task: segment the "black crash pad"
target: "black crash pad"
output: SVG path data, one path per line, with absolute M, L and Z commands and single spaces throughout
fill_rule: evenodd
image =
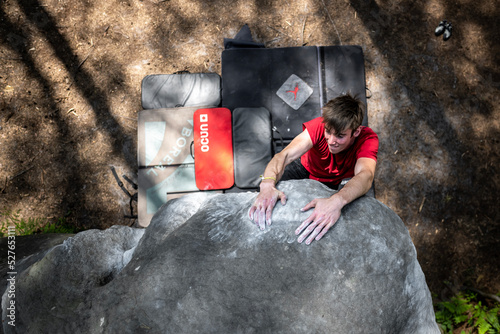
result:
M 224 50 L 222 54 L 222 106 L 232 110 L 242 107 L 256 108 L 263 107 L 271 112 L 273 124 L 284 139 L 292 139 L 302 131 L 302 123 L 321 115 L 321 107 L 332 98 L 348 93 L 358 97 L 366 106 L 364 59 L 361 47 L 357 46 L 309 46 L 303 47 L 275 48 L 271 49 L 261 48 L 235 48 Z M 367 117 L 365 112 L 363 125 L 367 125 Z

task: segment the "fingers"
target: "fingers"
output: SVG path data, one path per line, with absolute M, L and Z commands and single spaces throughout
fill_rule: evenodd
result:
M 309 236 L 310 237 L 306 240 L 306 244 L 310 244 L 314 238 L 321 230 L 324 224 L 321 224 L 322 220 L 321 216 L 320 218 L 314 220 L 309 224 L 305 224 L 309 219 L 302 223 L 300 227 L 296 230 L 296 234 L 300 233 L 299 230 L 303 225 L 306 225 L 307 227 L 299 237 L 297 240 L 300 244 L 301 243 Z
M 323 237 L 326 232 L 330 229 L 331 225 L 327 223 L 327 225 L 314 222 L 300 235 L 297 241 L 301 244 L 306 238 L 306 244 L 309 245 L 314 240 L 318 241 L 319 240 Z
M 318 199 L 315 199 L 313 200 L 306 205 L 306 206 L 301 209 L 301 211 L 306 211 L 316 206 L 317 200 Z
M 271 225 L 272 221 L 272 212 L 276 204 L 278 199 L 280 199 L 282 205 L 286 204 L 287 197 L 283 192 L 275 190 L 277 191 L 272 198 L 267 198 L 258 196 L 254 203 L 251 207 L 249 211 L 249 219 L 253 221 L 261 230 L 265 229 L 265 225 Z
M 272 224 L 271 223 L 272 212 L 277 200 L 276 198 L 273 198 L 267 206 L 265 210 L 265 221 L 268 226 Z
M 266 219 L 266 223 L 269 227 L 271 225 L 272 221 L 271 222 L 272 214 L 273 206 L 268 206 L 267 211 L 266 209 L 266 214 L 265 221 Z
M 250 220 L 255 221 L 255 219 L 259 217 L 259 211 L 264 207 L 266 207 L 266 200 L 262 200 L 256 199 L 254 203 L 251 207 L 249 211 L 249 216 Z
M 323 237 L 334 224 L 334 223 L 331 219 L 327 219 L 322 216 L 318 216 L 314 213 L 308 218 L 296 229 L 295 234 L 300 235 L 297 240 L 301 244 L 305 239 L 305 243 L 308 245 L 314 240 L 318 241 Z
M 281 204 L 284 205 L 286 204 L 287 199 L 286 195 L 282 192 L 280 190 L 279 195 L 279 197 L 281 201 Z
M 259 203 L 254 203 L 249 211 L 249 219 L 255 223 L 261 230 L 264 230 L 266 223 L 269 225 L 271 224 L 271 217 L 273 208 L 275 204 L 276 200 L 272 200 L 268 202 L 267 200 L 264 200 Z
M 304 241 L 308 245 L 314 240 L 320 240 L 336 222 L 340 215 L 340 211 L 334 208 L 333 210 L 329 210 L 327 205 L 325 210 L 326 199 L 314 199 L 301 209 L 301 211 L 306 211 L 312 208 L 315 208 L 311 215 L 295 230 L 295 234 L 299 236 L 297 240 L 300 244 Z M 284 193 L 280 191 L 276 191 L 273 198 L 258 197 L 250 209 L 249 214 L 250 219 L 262 230 L 264 230 L 266 225 L 270 226 L 272 222 L 272 212 L 279 198 L 283 206 L 286 202 L 286 197 Z
M 321 239 L 331 227 L 332 225 L 330 225 L 330 224 L 323 228 L 322 232 L 318 234 L 315 239 L 317 241 Z
M 258 212 L 258 219 L 257 224 L 261 230 L 264 230 L 265 228 L 265 212 L 264 208 L 260 208 L 260 210 Z
M 257 209 L 258 208 L 254 205 L 253 204 L 249 211 L 249 216 L 250 220 L 252 220 L 253 222 L 254 218 L 254 214 Z
M 327 224 L 325 225 L 321 225 L 317 227 L 316 228 L 306 241 L 307 246 L 308 245 L 314 240 L 318 241 L 319 240 L 323 237 L 325 233 L 329 230 L 332 225 L 331 224 Z
M 301 233 L 304 228 L 305 228 L 314 220 L 314 216 L 312 215 L 308 218 L 296 229 L 295 234 L 297 235 Z
M 318 225 L 307 238 L 305 243 L 307 244 L 305 245 L 309 245 L 319 233 L 323 227 L 323 225 Z

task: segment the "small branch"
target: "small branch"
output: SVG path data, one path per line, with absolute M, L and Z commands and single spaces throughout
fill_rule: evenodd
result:
M 307 19 L 307 15 L 304 19 L 303 25 L 302 27 L 302 31 L 301 33 L 302 43 L 300 44 L 304 45 L 304 33 Z
M 93 52 L 95 49 L 96 44 L 100 41 L 96 41 L 94 44 L 91 38 L 91 48 L 87 55 L 79 64 L 75 69 L 73 75 L 73 79 L 68 88 L 66 89 L 68 90 L 71 88 L 76 78 L 76 76 L 79 70 L 87 60 Z M 107 33 L 110 27 L 109 24 L 104 30 L 103 37 L 106 36 Z
M 28 163 L 32 163 L 42 152 L 41 150 L 31 158 Z
M 330 14 L 328 10 L 324 1 L 325 0 L 321 0 L 324 7 L 325 11 L 333 26 L 337 34 L 339 41 L 339 45 L 342 45 L 342 41 L 341 40 L 340 35 Z
M 9 178 L 11 179 L 8 180 L 13 180 L 13 179 L 18 177 L 22 175 L 32 169 L 35 166 L 32 166 L 27 169 Z
M 71 113 L 78 117 L 78 115 L 76 113 L 74 108 L 70 108 L 67 113 L 67 114 Z
M 278 29 L 275 28 L 268 25 L 267 26 L 267 27 L 273 30 L 274 30 L 280 34 L 288 37 L 292 39 L 292 37 L 286 33 L 283 32 Z
M 500 297 L 496 295 L 491 294 L 483 292 L 477 289 L 465 286 L 463 286 L 462 289 L 466 289 L 479 294 L 480 295 L 484 297 L 492 299 L 500 303 Z
M 422 211 L 426 198 L 425 196 L 424 196 L 419 208 L 418 212 L 420 213 Z
M 78 71 L 80 67 L 84 64 L 91 54 L 93 52 L 94 48 L 93 46 L 92 49 L 87 55 L 80 63 L 77 67 L 75 71 L 76 72 Z
M 5 177 L 5 182 L 4 187 L 0 190 L 0 194 L 5 193 L 5 191 L 7 187 L 8 177 Z

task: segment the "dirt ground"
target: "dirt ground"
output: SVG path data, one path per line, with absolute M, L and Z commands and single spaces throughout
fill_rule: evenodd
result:
M 115 224 L 131 225 L 134 221 L 123 216 L 129 214 L 129 199 L 116 184 L 109 166 L 137 181 L 137 113 L 141 110 L 140 81 L 148 74 L 171 73 L 181 70 L 220 73 L 223 38 L 232 38 L 246 22 L 255 39 L 270 48 L 309 45 L 360 45 L 364 50 L 367 86 L 372 95 L 368 102 L 369 125 L 380 135 L 380 150 L 375 182 L 377 198 L 400 215 L 410 232 L 431 291 L 441 298 L 465 284 L 490 293 L 500 293 L 499 166 L 500 114 L 498 96 L 500 83 L 499 10 L 497 1 L 443 0 L 416 1 L 278 0 L 129 0 L 117 1 L 3 0 L 0 6 L 0 209 L 19 210 L 22 217 L 65 217 L 79 229 L 105 228 Z M 443 18 L 453 22 L 453 36 L 447 41 L 433 35 L 437 25 Z

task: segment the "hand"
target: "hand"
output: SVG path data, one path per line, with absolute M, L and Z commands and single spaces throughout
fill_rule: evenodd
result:
M 276 189 L 273 183 L 269 182 L 263 181 L 260 187 L 260 192 L 249 211 L 249 218 L 257 224 L 261 230 L 265 230 L 265 224 L 271 225 L 272 211 L 279 198 L 284 206 L 286 202 L 286 195 L 282 192 Z
M 299 237 L 297 241 L 300 243 L 307 237 L 306 244 L 310 244 L 314 240 L 320 240 L 324 235 L 338 220 L 340 218 L 341 210 L 343 206 L 341 202 L 335 196 L 328 198 L 315 199 L 306 205 L 301 211 L 306 211 L 311 208 L 315 208 L 312 214 L 299 226 L 295 232 L 296 235 L 300 234 L 304 229 L 304 232 Z

